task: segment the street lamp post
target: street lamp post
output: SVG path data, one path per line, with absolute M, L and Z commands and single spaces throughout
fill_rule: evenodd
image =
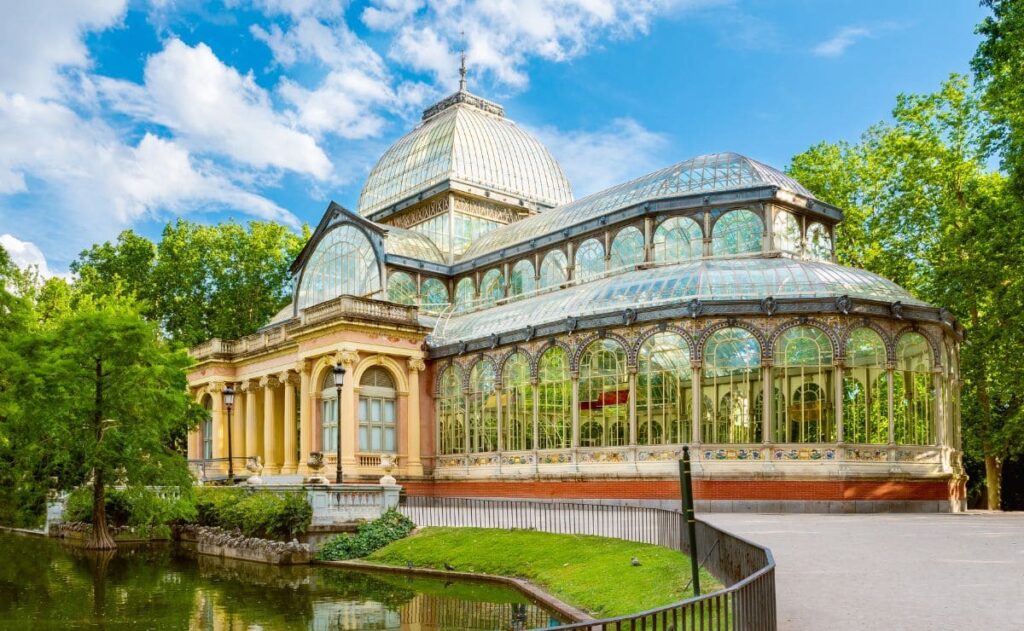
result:
M 336 483 L 341 484 L 343 479 L 341 449 L 342 440 L 341 403 L 341 398 L 344 379 L 346 370 L 339 365 L 335 365 L 333 371 L 337 397 L 337 409 L 336 430 L 337 434 L 336 449 Z
M 229 383 L 223 392 L 223 399 L 227 412 L 227 431 L 228 453 L 228 478 L 230 484 L 234 484 L 233 467 L 232 434 L 232 411 L 235 392 L 232 386 Z

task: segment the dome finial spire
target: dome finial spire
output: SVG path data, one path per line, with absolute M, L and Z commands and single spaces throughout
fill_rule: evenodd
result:
M 466 91 L 466 76 L 467 72 L 466 65 L 465 38 L 465 34 L 463 30 L 460 34 L 462 37 L 463 42 L 460 51 L 460 67 L 459 71 L 460 75 L 459 91 L 462 92 Z

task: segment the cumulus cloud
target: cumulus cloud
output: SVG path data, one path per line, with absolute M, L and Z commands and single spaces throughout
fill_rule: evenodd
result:
M 618 118 L 598 130 L 562 130 L 552 127 L 542 127 L 530 130 L 545 143 L 562 166 L 573 187 L 574 194 L 578 198 L 644 174 L 664 165 L 665 160 L 664 153 L 668 145 L 667 139 L 661 134 L 648 130 L 635 120 L 628 118 Z
M 859 41 L 863 39 L 872 37 L 876 34 L 870 29 L 865 27 L 851 27 L 842 28 L 831 37 L 821 42 L 814 47 L 812 51 L 816 56 L 825 57 L 838 57 L 844 54 L 846 50 Z
M 0 234 L 0 245 L 8 254 L 14 264 L 21 268 L 35 267 L 41 277 L 48 278 L 53 275 L 49 269 L 46 258 L 41 249 L 31 242 L 21 240 L 10 234 Z

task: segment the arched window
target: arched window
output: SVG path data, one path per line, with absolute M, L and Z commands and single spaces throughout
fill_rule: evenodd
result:
M 448 306 L 449 300 L 448 291 L 446 285 L 441 280 L 434 278 L 427 278 L 422 281 L 421 288 L 422 297 L 421 304 L 421 308 L 428 311 L 437 312 L 441 311 Z
M 382 453 L 394 453 L 396 449 L 396 430 L 397 414 L 395 385 L 390 373 L 383 367 L 375 366 L 365 371 L 360 381 L 359 414 L 359 447 L 361 452 Z
M 620 344 L 613 340 L 606 339 L 592 342 L 585 350 L 580 361 L 579 378 L 579 409 L 580 447 L 616 446 L 628 444 L 629 435 L 629 387 L 626 363 L 626 352 Z
M 321 384 L 321 451 L 325 453 L 336 453 L 337 449 L 338 430 L 338 403 L 337 390 L 335 386 L 333 372 L 328 368 Z
M 896 368 L 893 385 L 894 417 L 894 439 L 897 444 L 908 444 L 929 445 L 934 443 L 935 408 L 936 396 L 932 371 L 933 361 L 931 345 L 923 335 L 913 332 L 909 332 L 902 335 L 897 342 L 896 351 Z
M 684 338 L 677 334 L 665 332 L 653 335 L 643 343 L 639 351 L 637 367 L 637 443 L 644 445 L 689 443 L 692 436 L 692 373 L 689 348 Z
M 878 333 L 866 326 L 852 331 L 845 348 L 843 391 L 843 410 L 844 442 L 858 444 L 888 444 L 888 378 L 886 369 L 887 357 L 885 345 Z
M 464 277 L 457 283 L 455 293 L 455 311 L 460 312 L 469 309 L 474 303 L 476 296 L 475 284 L 472 278 L 468 277 Z
M 524 353 L 517 352 L 508 359 L 503 367 L 501 401 L 502 405 L 503 449 L 511 451 L 533 449 L 533 389 L 530 383 L 530 360 Z
M 751 211 L 743 209 L 726 212 L 715 222 L 712 232 L 712 253 L 716 256 L 731 255 L 760 252 L 762 248 L 762 237 L 764 229 L 762 221 L 758 215 Z
M 555 287 L 565 282 L 568 277 L 568 263 L 567 258 L 564 252 L 560 250 L 552 250 L 546 254 L 541 264 L 540 275 L 540 288 Z
M 807 230 L 806 245 L 806 252 L 808 257 L 817 260 L 829 262 L 832 258 L 832 239 L 827 228 L 823 224 L 815 222 L 810 225 Z
M 480 294 L 481 304 L 490 305 L 503 297 L 504 289 L 503 275 L 497 268 L 486 271 L 481 279 L 480 290 Z
M 538 449 L 558 449 L 570 447 L 572 438 L 572 394 L 568 356 L 560 346 L 552 346 L 541 355 L 538 366 L 538 402 L 539 416 L 538 420 L 539 442 Z
M 201 436 L 202 440 L 202 458 L 208 460 L 213 458 L 213 429 L 212 406 L 212 397 L 208 394 L 203 397 L 203 405 L 205 412 L 203 419 Z
M 783 332 L 776 341 L 773 355 L 774 363 L 772 370 L 775 393 L 775 441 L 785 443 L 835 442 L 834 393 L 835 392 L 833 350 L 827 334 L 815 326 L 796 326 Z
M 379 291 L 381 287 L 380 272 L 377 259 L 370 242 L 360 229 L 345 223 L 333 229 L 322 238 L 304 268 L 300 286 L 298 307 L 302 309 L 344 295 L 365 296 Z
M 774 243 L 777 250 L 794 254 L 799 254 L 801 250 L 801 228 L 799 219 L 793 214 L 785 210 L 776 209 L 773 224 Z
M 601 242 L 596 239 L 589 239 L 581 243 L 575 254 L 575 278 L 583 282 L 594 279 L 605 272 L 604 248 Z
M 640 230 L 633 226 L 627 226 L 617 233 L 611 245 L 611 268 L 615 269 L 634 266 L 644 262 L 644 237 Z
M 512 268 L 509 289 L 509 296 L 515 296 L 525 294 L 535 291 L 537 285 L 533 263 L 530 260 L 524 259 L 517 262 Z
M 497 447 L 497 403 L 495 390 L 496 380 L 496 370 L 492 361 L 483 358 L 474 365 L 470 373 L 470 382 L 467 398 L 469 449 L 471 453 L 496 451 Z
M 416 303 L 416 285 L 414 279 L 407 273 L 400 271 L 395 271 L 390 274 L 388 278 L 388 299 L 392 302 L 411 305 Z
M 440 454 L 462 453 L 466 450 L 465 439 L 465 402 L 460 371 L 456 366 L 449 366 L 441 373 L 437 403 L 437 410 L 439 445 L 438 450 Z
M 655 231 L 652 242 L 653 248 L 653 257 L 656 262 L 666 262 L 683 261 L 700 258 L 702 254 L 703 235 L 700 225 L 693 219 L 689 217 L 670 217 L 662 222 Z
M 761 389 L 760 377 L 761 359 L 760 347 L 755 337 L 743 328 L 731 327 L 713 332 L 705 344 L 702 377 L 703 394 L 712 408 L 704 411 L 709 426 L 702 426 L 702 441 L 709 443 L 748 443 L 761 442 L 763 438 L 761 419 L 754 413 L 754 402 Z

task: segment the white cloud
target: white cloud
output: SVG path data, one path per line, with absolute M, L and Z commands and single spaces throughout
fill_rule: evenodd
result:
M 844 54 L 847 49 L 860 40 L 874 36 L 874 31 L 865 27 L 846 27 L 841 29 L 834 35 L 830 38 L 823 41 L 816 45 L 811 51 L 816 55 L 822 57 L 838 57 Z
M 82 39 L 85 33 L 103 30 L 118 23 L 125 12 L 125 0 L 25 0 L 5 3 L 0 21 L 0 91 L 23 94 L 35 97 L 58 95 L 62 84 L 62 71 L 87 68 L 90 64 L 89 53 Z
M 531 130 L 551 151 L 562 166 L 573 188 L 574 194 L 578 198 L 644 174 L 664 165 L 664 152 L 668 145 L 667 139 L 662 135 L 644 128 L 641 124 L 631 118 L 617 118 L 599 130 L 561 130 L 551 127 L 543 127 Z
M 143 119 L 161 124 L 174 131 L 180 141 L 192 150 L 229 156 L 238 162 L 258 168 L 280 168 L 310 175 L 322 179 L 328 177 L 332 170 L 331 162 L 312 136 L 293 128 L 285 115 L 275 110 L 266 91 L 257 85 L 251 73 L 244 75 L 220 61 L 205 43 L 190 47 L 176 38 L 167 42 L 163 50 L 146 60 L 143 85 L 111 80 L 100 80 L 98 85 L 113 107 Z
M 10 234 L 0 234 L 0 245 L 9 255 L 13 263 L 21 268 L 35 267 L 41 277 L 47 278 L 53 275 L 49 269 L 46 258 L 41 249 L 31 242 L 21 240 Z

